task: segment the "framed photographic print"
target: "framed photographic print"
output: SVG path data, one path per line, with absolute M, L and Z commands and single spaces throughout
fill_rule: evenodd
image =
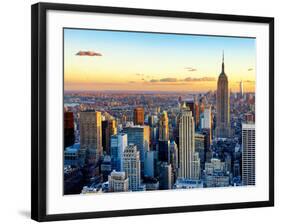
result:
M 32 219 L 44 221 L 123 216 L 273 206 L 274 202 L 274 18 L 143 9 L 45 3 L 32 5 Z

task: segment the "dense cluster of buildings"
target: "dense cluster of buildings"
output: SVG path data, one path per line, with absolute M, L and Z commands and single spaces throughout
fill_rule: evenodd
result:
M 224 70 L 224 58 L 222 64 L 222 70 L 217 83 L 217 88 L 216 92 L 198 93 L 167 93 L 73 93 L 65 95 L 64 130 L 64 194 L 140 191 L 198 188 L 209 187 L 222 187 L 248 185 L 255 185 L 255 94 L 243 92 L 243 82 L 240 83 L 240 92 L 232 93 L 229 89 L 227 76 Z

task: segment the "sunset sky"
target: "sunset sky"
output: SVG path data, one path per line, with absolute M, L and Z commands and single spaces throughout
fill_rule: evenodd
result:
M 255 43 L 255 39 L 251 38 L 220 37 L 214 36 L 163 34 L 136 32 L 125 32 L 75 29 L 64 29 L 64 72 L 65 90 L 92 90 L 96 91 L 105 90 L 170 91 L 202 91 L 215 90 L 218 76 L 221 70 L 222 51 L 224 50 L 225 60 L 225 71 L 228 77 L 230 87 L 232 91 L 238 91 L 240 79 L 244 81 L 244 91 L 254 91 L 255 87 L 255 56 L 256 52 Z

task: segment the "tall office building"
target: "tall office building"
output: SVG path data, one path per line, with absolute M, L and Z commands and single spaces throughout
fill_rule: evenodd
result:
M 186 178 L 190 178 L 193 176 L 192 171 L 192 162 L 195 144 L 194 137 L 195 128 L 194 127 L 194 120 L 191 111 L 185 108 L 184 107 L 181 113 L 179 123 L 179 177 Z
M 111 135 L 111 148 L 110 146 L 111 158 L 112 170 L 120 171 L 124 171 L 122 170 L 123 164 L 123 154 L 127 145 L 128 140 L 127 139 L 127 134 L 122 133 L 118 133 L 120 134 Z
M 213 129 L 202 129 L 201 132 L 205 137 L 205 141 L 204 145 L 205 144 L 204 146 L 206 151 L 207 151 L 209 150 L 212 143 L 212 135 L 211 130 Z
M 172 169 L 171 164 L 169 164 L 165 162 L 162 162 L 160 166 L 159 183 L 159 189 L 162 190 L 171 189 L 173 184 L 172 171 Z
M 195 121 L 195 129 L 199 129 L 198 128 L 200 124 L 200 106 L 198 102 L 195 102 L 194 107 L 194 112 L 193 116 Z
M 170 141 L 168 140 L 159 140 L 158 143 L 158 160 L 162 162 L 165 162 L 170 163 Z
M 145 151 L 144 167 L 144 176 L 147 177 L 154 177 L 154 172 L 155 153 L 157 152 L 153 151 L 147 151 L 146 153 Z
M 129 181 L 127 177 L 125 172 L 116 172 L 114 169 L 108 177 L 109 191 L 110 192 L 121 192 L 128 191 L 129 189 Z
M 243 123 L 242 126 L 242 184 L 245 185 L 255 185 L 255 124 L 253 123 L 249 123 L 247 124 Z
M 200 124 L 201 120 L 200 122 L 201 117 L 204 117 L 205 107 L 204 102 L 203 104 L 202 99 L 199 104 L 199 123 L 197 125 L 197 129 L 201 128 L 200 127 Z
M 175 127 L 173 131 L 173 136 L 176 143 L 179 148 L 179 125 L 181 118 L 182 112 L 187 110 L 191 111 L 193 118 L 195 113 L 196 112 L 192 112 L 195 110 L 194 104 L 194 100 L 192 99 L 187 99 L 183 101 L 182 101 L 180 105 L 180 111 L 177 115 L 175 124 L 176 123 Z
M 172 166 L 172 170 L 174 179 L 174 183 L 176 179 L 177 179 L 178 175 L 178 169 L 179 165 L 178 156 L 178 147 L 175 141 L 171 141 L 170 146 L 170 159 L 171 157 L 170 161 Z
M 108 180 L 108 177 L 112 170 L 111 161 L 111 157 L 109 155 L 105 155 L 103 158 L 103 159 L 100 164 L 100 171 L 102 175 L 101 175 L 102 177 L 102 181 L 105 182 Z
M 91 162 L 97 162 L 102 154 L 103 151 L 102 146 L 102 129 L 101 125 L 102 121 L 101 116 L 101 112 L 95 111 L 84 111 L 80 113 L 80 136 L 81 148 L 83 149 L 87 149 L 88 153 L 88 161 Z
M 182 107 L 183 109 L 186 108 L 190 108 L 188 109 L 192 112 L 192 116 L 195 117 L 196 115 L 196 104 L 198 105 L 193 98 L 187 98 L 189 99 L 185 99 L 184 98 Z M 199 112 L 199 108 L 198 106 L 198 110 Z
M 148 124 L 151 128 L 152 127 L 155 125 L 155 119 L 154 115 L 149 115 L 148 118 Z
M 196 152 L 192 154 L 192 164 L 191 166 L 192 170 L 190 179 L 197 180 L 199 180 L 201 176 L 201 172 L 200 161 L 199 153 L 197 152 Z
M 163 111 L 163 112 L 160 117 L 159 122 L 159 140 L 161 140 L 165 141 L 169 140 L 169 131 L 168 116 L 166 111 Z
M 205 107 L 203 114 L 203 119 L 201 119 L 201 129 L 211 129 L 212 127 L 212 119 L 211 110 L 211 106 L 206 106 L 208 107 Z
M 133 115 L 134 120 L 134 124 L 137 125 L 144 125 L 144 108 L 138 107 L 139 108 L 135 108 L 134 111 L 134 117 Z
M 149 126 L 130 126 L 124 128 L 124 133 L 126 133 L 127 134 L 128 142 L 129 145 L 132 144 L 136 145 L 137 149 L 140 153 L 141 167 L 141 171 L 142 177 L 144 174 L 144 162 L 145 152 L 150 150 L 149 145 L 150 135 L 149 130 L 150 132 Z
M 102 146 L 104 151 L 107 152 L 110 150 L 108 149 L 110 145 L 109 144 L 109 138 L 108 140 L 109 132 L 109 127 L 108 129 L 109 123 L 108 125 L 109 121 L 107 120 L 102 120 Z
M 159 128 L 156 126 L 152 127 L 150 127 L 150 149 L 156 151 L 159 137 L 159 130 L 158 132 Z
M 138 150 L 137 152 L 137 148 L 136 145 L 130 145 L 128 146 L 127 146 L 123 154 L 123 170 L 126 174 L 129 179 L 129 190 L 134 191 L 138 191 L 140 188 L 141 175 L 140 164 L 140 154 Z
M 206 136 L 203 134 L 199 133 L 195 133 L 195 152 L 198 153 L 200 160 L 202 169 L 204 168 L 204 164 L 206 159 L 206 152 L 207 150 L 205 148 L 205 140 Z
M 114 135 L 117 134 L 117 123 L 115 119 L 111 119 L 110 121 L 109 119 L 109 131 L 110 135 Z
M 74 125 L 74 117 L 73 112 L 64 112 L 64 149 L 65 149 L 70 146 L 72 146 L 75 142 Z
M 224 56 L 223 54 L 222 63 L 222 70 L 220 75 L 219 76 L 217 84 L 217 103 L 216 130 L 216 136 L 220 138 L 223 138 L 230 137 L 231 133 L 230 120 L 230 115 L 229 96 L 228 79 L 224 69 Z
M 103 120 L 102 123 L 102 143 L 103 149 L 109 156 L 110 154 L 110 139 L 111 135 L 113 135 L 117 134 L 117 127 L 116 120 L 112 118 L 108 120 Z

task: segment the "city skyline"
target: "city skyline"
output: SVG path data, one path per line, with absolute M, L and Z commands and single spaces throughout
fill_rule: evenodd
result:
M 173 91 L 212 91 L 216 89 L 217 81 L 220 70 L 220 65 L 222 50 L 225 51 L 226 73 L 229 78 L 229 86 L 231 91 L 238 92 L 240 87 L 240 80 L 244 83 L 243 87 L 245 92 L 255 92 L 255 39 L 250 38 L 227 37 L 173 34 L 161 34 L 137 32 L 90 30 L 70 29 L 64 29 L 64 78 L 66 91 L 89 91 L 93 90 L 98 91 Z

